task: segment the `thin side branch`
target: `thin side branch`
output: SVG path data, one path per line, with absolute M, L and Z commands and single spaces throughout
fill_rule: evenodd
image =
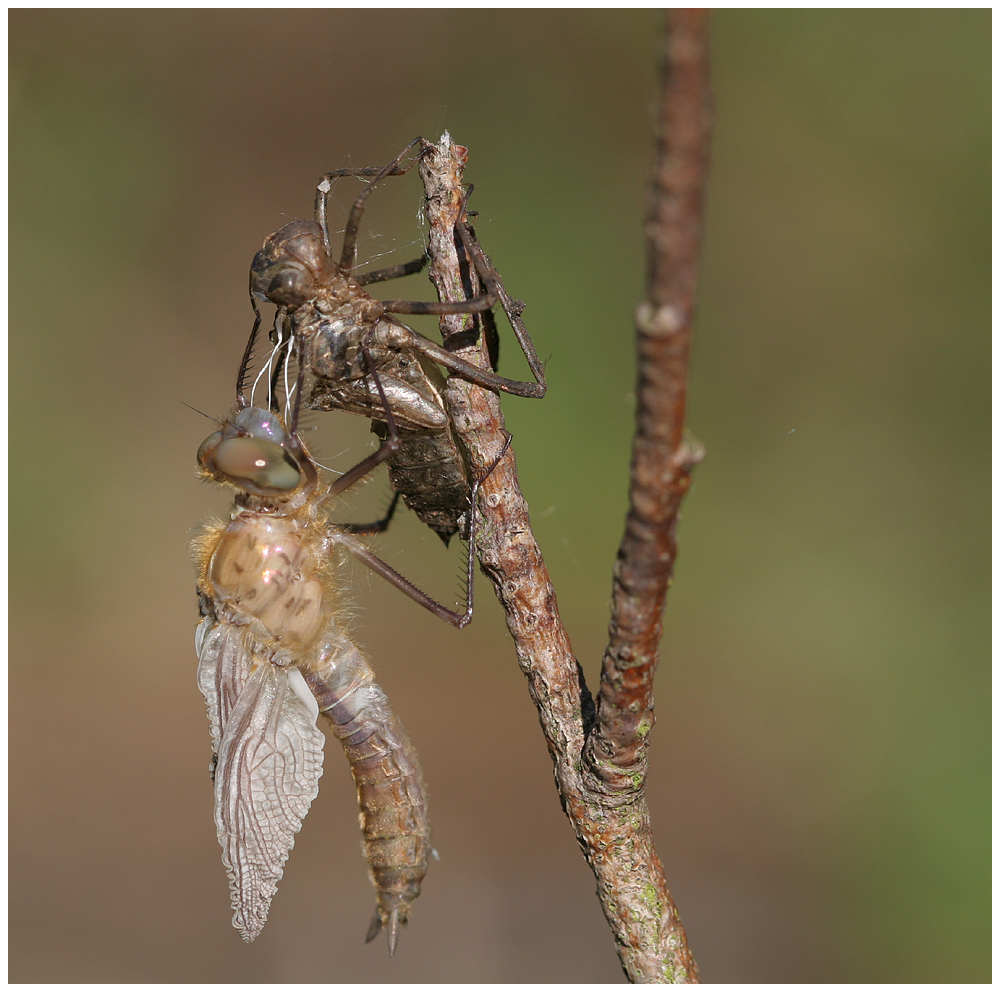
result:
M 642 839 L 647 836 L 648 813 L 644 796 L 649 735 L 654 724 L 653 683 L 662 631 L 662 617 L 677 551 L 676 532 L 681 501 L 691 482 L 691 471 L 704 455 L 699 445 L 684 438 L 687 374 L 695 299 L 696 271 L 709 158 L 710 116 L 706 11 L 673 9 L 668 15 L 662 78 L 657 158 L 647 230 L 648 244 L 647 295 L 636 311 L 638 365 L 636 425 L 630 474 L 630 508 L 614 571 L 612 612 L 597 704 L 597 725 L 586 743 L 585 760 L 589 788 L 622 798 L 634 796 L 634 813 L 643 822 Z M 676 965 L 673 980 L 697 981 L 697 970 L 682 925 L 665 885 L 661 863 L 649 844 L 649 867 L 661 912 L 656 934 L 658 947 L 634 946 L 621 953 L 635 959 L 626 967 L 649 975 L 651 952 Z
M 637 309 L 639 368 L 637 427 L 632 461 L 630 513 L 615 569 L 613 614 L 596 713 L 581 670 L 559 617 L 555 593 L 530 527 L 527 506 L 519 491 L 513 447 L 483 485 L 479 502 L 485 521 L 478 544 L 479 560 L 502 605 L 553 762 L 560 799 L 596 879 L 599 897 L 630 982 L 697 983 L 697 969 L 655 851 L 644 790 L 648 736 L 653 724 L 652 691 L 663 607 L 675 556 L 678 509 L 700 451 L 682 435 L 702 194 L 707 168 L 708 118 L 706 31 L 704 12 L 675 10 L 668 17 L 658 160 L 649 224 L 650 270 L 647 298 Z M 430 275 L 442 300 L 462 300 L 479 292 L 474 273 L 461 265 L 454 238 L 464 201 L 461 182 L 468 151 L 445 137 L 420 160 L 430 228 Z M 452 375 L 446 390 L 447 407 L 477 475 L 498 456 L 506 439 L 498 396 Z M 445 346 L 468 361 L 488 368 L 487 344 L 474 315 L 442 317 Z
M 699 445 L 684 438 L 687 374 L 695 300 L 695 285 L 709 147 L 709 102 L 706 11 L 677 9 L 668 15 L 667 49 L 664 57 L 656 170 L 647 225 L 648 251 L 647 295 L 636 311 L 638 362 L 636 425 L 630 475 L 630 508 L 614 571 L 612 615 L 598 701 L 598 726 L 587 748 L 593 770 L 608 787 L 619 789 L 635 776 L 645 777 L 645 759 L 653 705 L 652 688 L 662 630 L 661 620 L 677 550 L 676 531 L 681 501 L 689 486 L 691 471 L 704 454 Z

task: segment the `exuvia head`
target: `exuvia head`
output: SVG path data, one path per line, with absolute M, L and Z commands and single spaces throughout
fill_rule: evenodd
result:
M 224 421 L 221 429 L 207 438 L 198 449 L 198 461 L 202 471 L 216 481 L 230 485 L 252 495 L 268 497 L 290 496 L 301 487 L 314 485 L 317 477 L 315 467 L 295 435 L 289 434 L 277 414 L 258 407 L 245 407 Z
M 327 269 L 332 263 L 324 249 L 321 229 L 315 222 L 302 220 L 291 222 L 269 237 L 255 257 L 251 267 L 251 291 L 257 299 L 270 301 L 280 306 L 297 307 L 311 299 L 328 277 Z

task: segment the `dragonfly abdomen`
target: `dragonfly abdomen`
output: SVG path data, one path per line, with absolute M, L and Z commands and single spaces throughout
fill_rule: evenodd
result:
M 425 787 L 420 762 L 407 734 L 389 704 L 385 695 L 369 672 L 344 686 L 343 672 L 335 663 L 327 673 L 305 676 L 348 759 L 357 788 L 365 855 L 377 893 L 377 909 L 366 939 L 372 939 L 383 927 L 388 931 L 390 954 L 395 947 L 399 925 L 406 922 L 410 905 L 419 894 L 431 851 Z
M 469 485 L 465 456 L 449 423 L 443 429 L 435 431 L 416 431 L 398 430 L 400 446 L 387 462 L 393 490 L 402 494 L 406 505 L 447 544 L 460 527 L 460 518 L 469 510 Z M 372 430 L 378 437 L 385 438 L 387 431 L 384 424 L 375 421 Z

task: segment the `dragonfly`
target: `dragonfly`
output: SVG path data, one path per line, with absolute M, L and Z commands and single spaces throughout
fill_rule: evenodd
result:
M 440 605 L 371 552 L 359 535 L 361 527 L 339 527 L 329 520 L 329 504 L 389 456 L 386 444 L 334 481 L 327 482 L 297 432 L 298 403 L 285 402 L 285 416 L 243 398 L 249 347 L 238 375 L 237 406 L 198 449 L 199 475 L 235 492 L 229 520 L 208 520 L 193 542 L 201 618 L 197 630 L 198 682 L 207 704 L 212 737 L 215 822 L 229 879 L 234 925 L 248 942 L 261 932 L 294 839 L 317 793 L 323 758 L 323 736 L 315 722 L 322 714 L 345 750 L 357 788 L 364 848 L 378 902 L 366 939 L 386 930 L 390 956 L 426 873 L 431 850 L 424 781 L 417 753 L 374 676 L 370 663 L 346 627 L 338 567 L 348 555 L 360 561 L 437 616 L 460 628 L 471 619 L 471 597 L 463 614 Z
M 415 162 L 403 163 L 413 146 L 431 147 L 419 137 L 384 167 L 337 170 L 324 175 L 317 188 L 313 220 L 294 221 L 267 238 L 252 262 L 250 280 L 251 300 L 255 313 L 254 336 L 263 318 L 256 301 L 269 301 L 277 306 L 272 337 L 297 359 L 300 378 L 305 371 L 314 376 L 308 406 L 320 410 L 342 410 L 371 418 L 375 434 L 392 448 L 387 462 L 393 491 L 447 544 L 465 521 L 471 485 L 467 456 L 455 432 L 444 402 L 445 378 L 439 366 L 483 388 L 539 399 L 546 393 L 544 370 L 520 316 L 524 305 L 511 299 L 467 221 L 456 223 L 455 236 L 463 251 L 466 269 L 475 271 L 486 291 L 459 302 L 374 300 L 363 287 L 418 272 L 426 263 L 427 255 L 406 264 L 355 274 L 358 230 L 368 196 L 386 176 L 405 174 Z M 506 313 L 536 381 L 522 382 L 470 364 L 396 319 L 393 314 L 476 314 L 489 342 L 497 340 L 492 308 L 499 302 Z M 372 177 L 350 208 L 339 259 L 334 258 L 327 218 L 327 201 L 335 178 Z M 382 525 L 386 525 L 397 503 L 395 498 Z

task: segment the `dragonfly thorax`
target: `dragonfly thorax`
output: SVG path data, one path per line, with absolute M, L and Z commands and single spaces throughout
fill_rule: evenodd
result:
M 324 547 L 321 532 L 298 520 L 250 513 L 234 518 L 221 533 L 208 567 L 208 578 L 219 610 L 237 619 L 253 618 L 263 625 L 273 647 L 297 654 L 296 665 L 309 667 L 309 652 L 321 634 L 331 623 L 329 599 L 322 576 Z

